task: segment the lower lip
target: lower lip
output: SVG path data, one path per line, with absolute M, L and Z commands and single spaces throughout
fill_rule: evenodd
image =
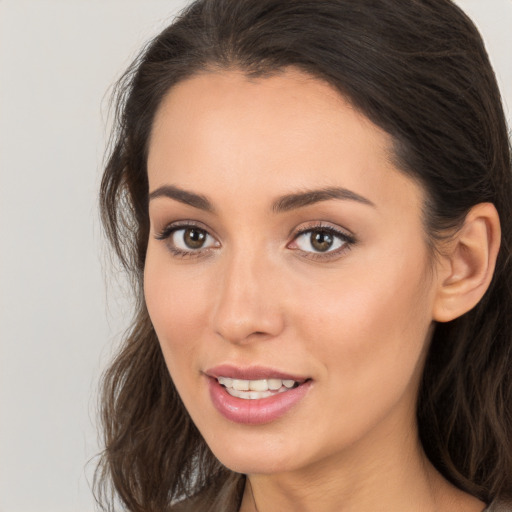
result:
M 299 402 L 304 397 L 311 387 L 311 381 L 308 381 L 295 388 L 274 395 L 270 397 L 259 399 L 243 399 L 231 396 L 224 387 L 220 385 L 217 379 L 209 377 L 208 381 L 210 394 L 213 405 L 224 417 L 233 422 L 241 424 L 254 425 L 260 425 L 274 421 L 282 416 Z

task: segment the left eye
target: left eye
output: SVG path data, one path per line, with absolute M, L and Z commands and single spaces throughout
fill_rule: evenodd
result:
M 317 228 L 319 229 L 313 229 L 303 232 L 296 237 L 293 244 L 300 250 L 306 252 L 323 253 L 332 252 L 342 247 L 349 242 L 348 237 L 332 230 Z

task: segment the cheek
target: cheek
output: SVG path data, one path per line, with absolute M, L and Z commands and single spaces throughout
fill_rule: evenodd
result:
M 198 277 L 189 272 L 178 269 L 172 269 L 166 256 L 161 254 L 159 249 L 154 250 L 149 246 L 144 274 L 144 292 L 147 308 L 162 349 L 167 365 L 174 380 L 190 372 L 197 363 L 195 353 L 197 343 L 207 326 L 207 313 L 211 307 L 208 301 L 209 294 L 205 291 L 204 280 L 200 282 Z
M 364 264 L 351 267 L 342 273 L 329 275 L 323 285 L 294 291 L 297 300 L 294 309 L 312 312 L 307 318 L 322 318 L 317 322 L 311 323 L 316 335 L 310 336 L 313 341 L 323 334 L 338 332 L 343 340 L 348 336 L 367 341 L 371 345 L 375 345 L 379 338 L 394 336 L 400 338 L 407 334 L 403 330 L 410 331 L 416 328 L 423 329 L 428 321 L 430 310 L 429 304 L 430 298 L 428 278 L 417 269 L 423 267 L 420 259 L 409 262 L 396 260 L 392 263 L 383 261 L 377 264 Z
M 376 265 L 362 265 L 359 272 L 355 267 L 338 279 L 331 279 L 329 284 L 319 290 L 315 297 L 301 297 L 308 305 L 308 317 L 302 321 L 302 329 L 310 352 L 322 362 L 332 394 L 328 400 L 339 405 L 339 410 L 351 411 L 351 425 L 363 431 L 362 423 L 373 421 L 390 409 L 407 391 L 412 400 L 415 395 L 425 349 L 429 338 L 431 319 L 429 315 L 431 296 L 428 277 L 421 262 L 423 255 L 419 253 L 418 258 L 403 259 L 393 258 Z M 343 421 L 333 417 L 331 422 Z

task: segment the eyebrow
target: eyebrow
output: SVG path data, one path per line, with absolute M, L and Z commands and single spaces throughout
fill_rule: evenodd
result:
M 275 200 L 272 206 L 272 210 L 276 213 L 280 213 L 289 211 L 307 206 L 320 202 L 334 199 L 355 201 L 368 206 L 375 207 L 374 203 L 368 199 L 348 189 L 339 187 L 329 187 L 320 189 L 312 190 L 284 195 Z M 190 192 L 172 185 L 166 185 L 158 188 L 149 194 L 149 200 L 161 197 L 166 197 L 205 211 L 211 212 L 215 211 L 213 205 L 207 197 L 203 195 Z
M 214 212 L 214 208 L 212 204 L 205 196 L 184 190 L 180 188 L 170 185 L 166 185 L 156 189 L 149 194 L 149 200 L 161 197 L 166 197 L 208 212 Z
M 300 208 L 320 202 L 334 199 L 355 201 L 372 207 L 376 207 L 374 203 L 368 199 L 348 189 L 339 187 L 330 187 L 322 189 L 313 190 L 290 194 L 281 197 L 274 202 L 272 209 L 277 213 L 284 212 Z

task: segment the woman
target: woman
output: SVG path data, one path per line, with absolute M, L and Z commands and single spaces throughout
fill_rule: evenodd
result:
M 105 377 L 103 403 L 105 445 L 98 485 L 105 492 L 109 486 L 129 511 L 453 511 L 512 510 L 506 503 L 512 495 L 511 269 L 512 185 L 510 147 L 497 85 L 479 34 L 468 18 L 448 0 L 258 0 L 199 0 L 150 43 L 119 84 L 118 123 L 102 184 L 101 203 L 106 234 L 134 281 L 138 312 L 122 348 Z

